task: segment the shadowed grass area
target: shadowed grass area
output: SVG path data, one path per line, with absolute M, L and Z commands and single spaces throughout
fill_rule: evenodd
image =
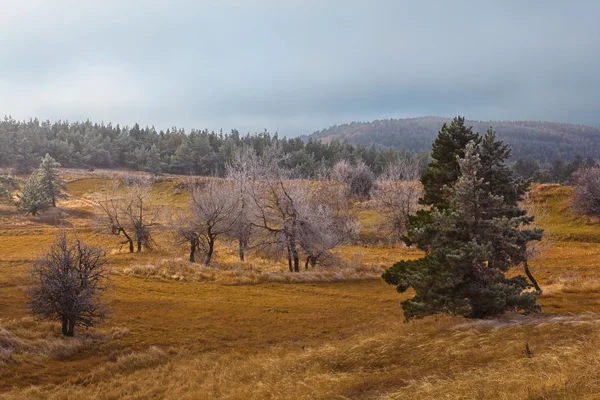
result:
M 518 398 L 541 399 L 592 398 L 600 391 L 600 224 L 572 214 L 568 205 L 569 188 L 549 185 L 536 186 L 532 196 L 550 210 L 541 223 L 555 243 L 531 265 L 545 293 L 540 298 L 544 313 L 532 316 L 508 315 L 497 320 L 475 321 L 449 317 L 429 318 L 404 325 L 399 303 L 404 297 L 377 277 L 383 269 L 396 261 L 421 257 L 420 251 L 386 243 L 377 227 L 380 219 L 368 206 L 359 212 L 364 225 L 360 245 L 345 245 L 334 250 L 340 266 L 289 274 L 285 260 L 266 259 L 252 253 L 245 264 L 235 259 L 235 244 L 221 241 L 216 251 L 214 268 L 185 263 L 186 248 L 174 245 L 170 233 L 159 230 L 156 235 L 157 249 L 133 255 L 120 248 L 120 238 L 96 232 L 92 216 L 95 211 L 89 196 L 109 187 L 111 175 L 90 177 L 73 170 L 69 198 L 59 204 L 60 208 L 39 217 L 25 217 L 8 207 L 0 207 L 0 398 L 67 398 L 290 399 L 426 399 L 453 398 L 509 399 Z M 76 338 L 61 338 L 57 324 L 37 321 L 26 314 L 24 288 L 28 282 L 27 270 L 37 255 L 50 245 L 59 224 L 65 224 L 86 242 L 107 247 L 113 286 L 106 299 L 112 310 L 112 318 L 94 329 L 76 331 Z M 188 195 L 179 189 L 180 177 L 166 177 L 153 185 L 157 205 L 167 209 L 186 205 Z M 526 342 L 534 351 L 533 357 L 525 357 L 522 352 Z

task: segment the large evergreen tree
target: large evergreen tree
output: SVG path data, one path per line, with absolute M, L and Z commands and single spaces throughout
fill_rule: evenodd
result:
M 427 242 L 427 254 L 423 259 L 398 262 L 383 274 L 384 281 L 397 286 L 398 292 L 403 292 L 412 287 L 416 293 L 414 297 L 402 303 L 406 319 L 441 313 L 479 318 L 496 315 L 509 310 L 535 311 L 539 308 L 536 304 L 536 292 L 526 291 L 531 285 L 523 276 L 506 278 L 504 274 L 510 267 L 526 262 L 526 242 L 541 239 L 541 231 L 524 229 L 533 220 L 517 206 L 527 188 L 526 184 L 514 177 L 506 162 L 510 152 L 504 144 L 496 141 L 494 133 L 489 130 L 480 148 L 473 140 L 465 146 L 463 158 L 457 157 L 458 178 L 452 188 L 444 189 L 448 196 L 443 199 L 444 207 L 433 206 L 428 216 L 429 220 L 423 226 L 412 229 L 418 243 Z
M 65 197 L 64 191 L 68 190 L 59 173 L 60 164 L 47 153 L 42 159 L 41 163 L 37 171 L 39 181 L 46 196 L 50 199 L 52 207 L 56 207 L 56 199 Z
M 426 235 L 419 235 L 420 239 L 416 240 L 416 231 L 427 227 L 432 228 L 432 209 L 445 210 L 448 206 L 448 191 L 459 177 L 459 169 L 458 158 L 463 157 L 466 145 L 472 141 L 477 145 L 481 140 L 480 134 L 472 131 L 472 127 L 466 127 L 464 117 L 456 116 L 449 125 L 444 124 L 432 146 L 431 161 L 426 171 L 421 178 L 424 191 L 423 196 L 419 199 L 419 203 L 427 208 L 418 211 L 416 215 L 409 218 L 408 233 L 404 239 L 407 244 L 411 245 L 416 242 L 417 246 L 425 251 L 429 249 L 429 238 L 433 236 L 435 232 L 430 232 Z

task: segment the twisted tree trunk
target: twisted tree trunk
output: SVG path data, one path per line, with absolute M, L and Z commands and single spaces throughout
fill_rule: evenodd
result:
M 538 293 L 541 294 L 543 292 L 541 288 L 538 284 L 536 280 L 533 276 L 529 268 L 527 261 L 525 261 L 524 264 L 524 269 L 526 274 L 528 278 L 531 282 L 535 288 Z

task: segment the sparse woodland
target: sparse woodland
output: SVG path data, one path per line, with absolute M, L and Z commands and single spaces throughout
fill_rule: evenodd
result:
M 405 153 L 386 153 L 379 170 L 357 153 L 327 159 L 309 174 L 288 147 L 293 141 L 266 139 L 257 151 L 260 136 L 251 137 L 230 148 L 215 177 L 157 176 L 167 169 L 159 143 L 150 145 L 143 172 L 63 169 L 52 153 L 40 158 L 28 175 L 1 174 L 0 289 L 0 391 L 7 398 L 197 397 L 202 398 L 437 398 L 441 396 L 475 398 L 578 398 L 597 394 L 598 304 L 600 253 L 598 166 L 583 165 L 574 175 L 574 186 L 540 185 L 532 186 L 511 167 L 509 146 L 497 137 L 493 128 L 480 135 L 459 117 L 440 128 L 425 172 L 421 158 Z M 206 167 L 183 149 L 178 154 L 198 171 Z M 484 387 L 475 383 L 474 376 L 490 383 Z M 44 370 L 48 362 L 59 369 Z M 543 372 L 548 380 L 535 379 Z

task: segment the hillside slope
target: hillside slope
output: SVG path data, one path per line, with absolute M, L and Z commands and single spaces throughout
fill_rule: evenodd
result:
M 499 137 L 509 143 L 513 149 L 513 159 L 531 157 L 541 161 L 552 160 L 556 158 L 571 159 L 577 155 L 585 157 L 600 157 L 600 128 L 587 126 L 548 122 L 526 121 L 467 121 L 468 125 L 472 125 L 474 130 L 483 133 L 491 126 L 497 131 Z M 314 133 L 308 137 L 328 141 L 333 139 L 346 140 L 351 143 L 374 144 L 379 147 L 402 147 L 414 151 L 430 150 L 431 145 L 443 123 L 450 122 L 451 118 L 433 117 L 422 117 L 418 118 L 378 120 L 371 122 L 357 122 L 331 127 Z

